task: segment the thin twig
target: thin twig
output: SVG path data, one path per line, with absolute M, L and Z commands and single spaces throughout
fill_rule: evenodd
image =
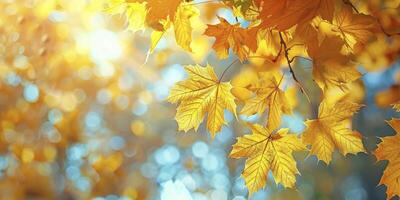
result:
M 306 57 L 300 56 L 296 56 L 292 57 L 292 59 L 290 60 L 291 64 L 294 60 L 294 59 L 299 58 L 307 60 L 311 62 L 314 60 L 311 59 Z
M 292 61 L 289 57 L 289 54 L 286 42 L 284 40 L 281 32 L 279 32 L 280 42 L 283 47 L 284 51 L 284 53 L 289 69 L 293 79 L 299 87 L 301 91 L 306 97 L 309 102 L 310 102 L 310 99 L 305 90 L 298 79 L 297 78 L 291 65 L 293 60 Z
M 258 58 L 271 61 L 272 62 L 276 62 L 276 60 L 274 59 L 271 60 L 271 59 L 265 56 L 249 56 L 248 55 L 247 60 L 254 58 Z
M 280 43 L 280 48 L 278 53 L 274 59 L 273 58 L 273 62 L 276 62 L 281 54 L 283 47 L 282 43 Z
M 395 35 L 400 35 L 400 31 L 399 33 L 392 33 L 392 34 L 387 32 L 384 28 L 379 19 L 377 19 L 379 18 L 374 16 L 376 19 L 379 26 L 381 30 L 387 37 L 391 37 Z
M 350 0 L 343 0 L 343 3 L 347 5 L 351 6 L 351 7 L 355 12 L 359 13 L 358 9 L 352 4 Z
M 235 59 L 231 64 L 226 67 L 218 81 L 219 83 L 223 80 L 222 79 L 227 71 L 236 63 L 240 60 L 239 59 Z
M 298 46 L 304 46 L 304 44 L 300 43 L 298 44 L 294 44 L 289 47 L 288 46 L 288 50 L 291 50 L 293 47 Z
M 214 3 L 219 3 L 222 1 L 218 0 L 207 0 L 209 1 L 205 1 L 193 3 L 184 4 L 187 5 L 197 5 L 201 4 Z

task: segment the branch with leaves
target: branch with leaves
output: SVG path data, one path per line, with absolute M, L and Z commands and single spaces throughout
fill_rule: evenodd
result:
M 265 187 L 268 171 L 272 171 L 276 182 L 291 188 L 295 186 L 296 177 L 299 173 L 292 152 L 308 150 L 320 160 L 328 164 L 332 161 L 332 154 L 336 149 L 343 154 L 355 154 L 366 151 L 362 141 L 362 134 L 351 129 L 351 118 L 362 106 L 358 103 L 343 99 L 330 99 L 330 91 L 338 89 L 344 93 L 349 93 L 349 86 L 361 77 L 356 65 L 357 59 L 362 56 L 372 41 L 382 37 L 398 37 L 387 33 L 378 19 L 369 14 L 364 14 L 348 0 L 295 0 L 291 1 L 259 0 L 238 1 L 233 0 L 194 2 L 178 0 L 168 1 L 150 0 L 146 1 L 110 1 L 106 9 L 108 13 L 126 15 L 129 30 L 135 31 L 147 28 L 152 29 L 151 42 L 149 53 L 153 52 L 163 34 L 173 27 L 177 44 L 188 52 L 192 52 L 192 19 L 202 15 L 196 6 L 218 2 L 232 10 L 236 20 L 233 24 L 222 16 L 217 16 L 218 24 L 208 24 L 203 35 L 215 38 L 213 48 L 219 59 L 227 59 L 232 51 L 238 57 L 223 72 L 219 79 L 212 66 L 190 65 L 185 67 L 188 79 L 178 82 L 171 90 L 167 101 L 178 104 L 176 118 L 179 131 L 197 130 L 207 115 L 206 126 L 213 139 L 225 124 L 224 111 L 228 110 L 239 120 L 238 114 L 247 116 L 258 115 L 267 118 L 260 124 L 248 124 L 253 134 L 239 137 L 230 154 L 232 158 L 247 157 L 245 168 L 242 175 L 251 194 Z M 294 108 L 290 105 L 287 92 L 281 85 L 285 81 L 282 66 L 287 65 L 293 80 L 303 94 L 311 101 L 304 87 L 295 73 L 293 64 L 296 58 L 302 58 L 312 62 L 312 77 L 322 94 L 317 119 L 305 121 L 306 129 L 299 139 L 282 126 L 281 119 L 283 114 L 291 114 Z M 238 63 L 251 62 L 252 58 L 260 58 L 265 59 L 264 71 L 257 71 L 257 79 L 239 90 L 245 90 L 250 94 L 245 98 L 232 91 L 238 87 L 228 82 L 221 82 L 227 71 Z M 388 185 L 388 198 L 400 194 L 400 185 L 394 181 L 400 178 L 387 174 L 399 168 L 396 164 L 399 160 L 387 154 L 386 150 L 397 138 L 384 139 L 376 152 L 377 158 L 391 161 L 380 183 Z M 389 122 L 398 131 L 397 121 Z M 275 65 L 279 67 L 271 70 L 268 65 Z M 247 22 L 246 27 L 237 21 Z M 237 107 L 242 107 L 241 111 L 237 113 Z

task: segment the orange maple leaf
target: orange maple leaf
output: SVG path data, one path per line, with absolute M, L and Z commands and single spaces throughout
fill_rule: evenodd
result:
M 163 0 L 147 0 L 147 7 L 148 11 L 146 19 L 147 25 L 159 31 L 163 31 L 164 30 L 164 26 L 160 23 L 160 21 L 169 19 L 173 20 L 178 7 L 182 1 L 183 0 L 167 0 L 169 1 Z
M 231 24 L 225 19 L 219 16 L 220 23 L 215 25 L 209 25 L 204 34 L 210 36 L 217 38 L 213 46 L 214 50 L 216 51 L 217 55 L 221 60 L 227 57 L 229 53 L 229 48 L 232 48 L 237 55 L 241 61 L 245 60 L 248 56 L 250 50 L 254 52 L 257 50 L 257 36 L 258 28 L 254 27 L 255 28 L 244 29 L 240 27 L 240 24 Z
M 400 119 L 393 119 L 390 121 L 388 121 L 389 125 L 398 133 L 394 136 L 384 137 L 381 142 L 378 146 L 374 153 L 378 161 L 384 160 L 388 160 L 389 162 L 384 172 L 379 184 L 381 185 L 383 184 L 387 186 L 387 199 L 390 199 L 396 195 L 400 196 L 400 185 L 399 181 L 400 177 L 399 171 L 400 167 L 400 156 L 399 158 L 400 150 L 399 144 L 400 140 Z
M 315 16 L 320 15 L 324 19 L 331 21 L 333 17 L 334 7 L 334 2 L 331 0 L 283 0 L 279 1 L 273 0 L 264 0 L 262 3 L 262 7 L 261 12 L 259 17 L 262 21 L 261 26 L 264 27 L 274 27 L 281 31 L 286 30 L 298 24 L 302 24 L 309 21 L 315 17 Z
M 333 19 L 333 23 L 336 27 L 337 31 L 344 41 L 346 46 L 352 51 L 356 47 L 360 45 L 365 45 L 370 39 L 374 37 L 374 33 L 378 31 L 379 27 L 375 18 L 374 17 L 362 14 L 354 13 L 350 7 L 344 7 L 338 15 L 335 15 L 335 18 Z

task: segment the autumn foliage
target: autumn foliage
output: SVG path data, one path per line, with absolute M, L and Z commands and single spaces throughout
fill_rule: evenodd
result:
M 387 162 L 379 183 L 385 186 L 387 200 L 400 196 L 400 119 L 396 118 L 400 112 L 400 76 L 390 74 L 393 85 L 388 90 L 368 91 L 363 79 L 371 73 L 381 73 L 400 61 L 400 3 L 395 0 L 373 0 L 367 1 L 337 0 L 102 0 L 95 3 L 81 3 L 82 8 L 75 11 L 74 5 L 63 6 L 64 1 L 46 0 L 40 3 L 0 3 L 0 68 L 0 79 L 8 83 L 0 85 L 0 153 L 10 157 L 7 164 L 16 168 L 4 173 L 6 178 L 0 181 L 0 199 L 25 199 L 35 195 L 47 199 L 57 199 L 57 189 L 53 188 L 57 175 L 42 175 L 51 173 L 34 163 L 59 163 L 60 169 L 70 174 L 77 171 L 66 166 L 72 163 L 80 166 L 79 171 L 91 180 L 79 179 L 84 186 L 93 184 L 91 190 L 76 192 L 71 183 L 77 178 L 66 182 L 62 193 L 81 199 L 88 199 L 117 191 L 132 199 L 146 199 L 152 191 L 143 184 L 152 173 L 159 173 L 151 163 L 158 159 L 147 155 L 156 147 L 177 138 L 190 137 L 197 132 L 207 132 L 206 138 L 210 143 L 218 138 L 227 127 L 234 131 L 228 152 L 224 154 L 230 165 L 238 165 L 248 200 L 269 185 L 270 180 L 286 189 L 296 189 L 296 181 L 302 180 L 302 162 L 311 157 L 313 166 L 322 165 L 324 169 L 333 168 L 338 156 L 348 162 L 360 155 L 375 161 L 377 166 Z M 355 126 L 356 116 L 364 112 L 372 113 L 376 107 L 390 109 L 391 116 L 386 122 L 396 135 L 367 137 L 364 126 Z M 101 45 L 117 36 L 106 31 L 85 35 L 82 30 L 104 25 L 111 29 L 123 29 L 118 37 L 124 38 L 123 52 L 105 52 Z M 160 72 L 168 59 L 184 71 L 185 77 L 173 77 L 173 86 L 158 80 L 164 75 Z M 292 131 L 287 116 L 296 116 L 301 119 L 301 132 Z M 79 151 L 70 147 L 96 138 L 102 141 L 92 141 L 92 148 L 86 146 Z M 157 84 L 161 85 L 156 91 L 166 95 L 156 104 L 157 95 L 149 91 Z M 101 148 L 113 138 L 121 147 L 112 146 L 110 151 Z M 195 158 L 188 158 L 183 165 L 194 172 Z M 151 117 L 144 119 L 143 115 L 152 103 L 156 105 Z M 173 125 L 174 139 L 158 135 L 167 131 Z M 185 147 L 199 138 L 190 138 L 178 144 Z M 136 183 L 124 188 L 119 187 L 121 180 Z M 136 118 L 126 124 L 123 120 L 133 112 Z M 118 63 L 115 58 L 123 54 L 129 61 Z M 115 138 L 111 136 L 115 132 L 134 133 Z M 83 21 L 70 17 L 80 12 L 82 18 L 91 18 Z M 62 158 L 70 154 L 87 160 L 77 164 L 80 158 Z M 172 49 L 159 53 L 157 49 L 175 45 Z M 104 119 L 92 110 L 98 109 L 105 115 Z M 53 136 L 43 140 L 42 132 Z M 183 57 L 174 57 L 172 52 L 179 52 Z M 100 127 L 106 121 L 110 121 L 109 127 Z M 79 24 L 78 28 L 71 28 L 69 24 Z M 129 47 L 136 42 L 140 48 Z M 105 135 L 93 136 L 95 131 Z M 99 12 L 92 16 L 88 12 Z M 161 185 L 157 178 L 155 185 Z M 22 189 L 16 189 L 21 182 Z M 99 106 L 90 101 L 98 101 Z
M 204 35 L 215 38 L 213 47 L 219 59 L 226 59 L 232 52 L 241 63 L 250 62 L 254 59 L 262 59 L 268 72 L 258 73 L 259 79 L 244 87 L 221 81 L 226 71 L 218 78 L 211 66 L 185 66 L 189 78 L 177 83 L 171 90 L 167 101 L 178 104 L 176 115 L 179 130 L 187 131 L 191 129 L 197 130 L 206 117 L 206 127 L 213 138 L 221 131 L 221 127 L 226 124 L 224 117 L 224 110 L 229 110 L 238 121 L 237 113 L 250 116 L 255 114 L 266 117 L 257 124 L 249 124 L 252 134 L 239 137 L 233 146 L 230 157 L 234 158 L 247 157 L 246 164 L 242 175 L 251 194 L 266 186 L 267 172 L 271 170 L 276 182 L 291 188 L 295 187 L 296 175 L 300 174 L 296 167 L 296 163 L 291 154 L 295 151 L 304 151 L 309 148 L 309 153 L 327 164 L 331 163 L 333 151 L 337 150 L 344 155 L 366 152 L 362 140 L 362 134 L 351 128 L 351 118 L 363 105 L 342 98 L 334 99 L 328 91 L 338 88 L 344 93 L 350 92 L 349 85 L 363 76 L 357 68 L 358 59 L 368 47 L 368 44 L 380 37 L 385 37 L 389 39 L 398 38 L 398 33 L 387 30 L 375 13 L 361 12 L 349 0 L 268 0 L 230 1 L 226 0 L 221 2 L 231 9 L 235 16 L 245 19 L 249 25 L 245 28 L 239 23 L 232 24 L 222 17 L 218 16 L 218 23 L 207 25 Z M 154 33 L 167 30 L 170 25 L 174 26 L 176 41 L 183 49 L 190 51 L 191 35 L 190 18 L 198 13 L 195 2 L 150 0 L 129 2 L 110 2 L 110 8 L 124 7 L 128 22 L 130 28 L 136 29 L 146 27 L 153 29 Z M 312 61 L 312 78 L 321 90 L 322 96 L 317 118 L 305 121 L 306 129 L 301 135 L 301 139 L 289 133 L 287 129 L 281 127 L 281 114 L 291 114 L 293 109 L 288 100 L 286 92 L 282 85 L 286 78 L 279 66 L 288 67 L 292 78 L 303 95 L 307 96 L 307 90 L 296 76 L 293 65 L 299 58 Z M 390 160 L 389 165 L 380 183 L 387 185 L 388 198 L 400 194 L 396 164 L 398 160 L 399 149 L 394 148 L 400 140 L 395 137 L 385 138 L 376 151 L 378 160 Z M 260 52 L 260 43 L 264 43 L 268 52 Z M 233 92 L 234 88 L 248 91 L 248 98 L 244 92 Z M 389 123 L 398 131 L 397 121 L 393 120 Z M 147 16 L 142 18 L 130 17 L 133 13 Z M 393 22 L 398 24 L 398 17 L 392 15 Z M 152 44 L 156 45 L 158 39 L 152 37 Z M 134 7 L 141 7 L 140 11 L 133 10 Z M 226 70 L 235 65 L 236 59 Z

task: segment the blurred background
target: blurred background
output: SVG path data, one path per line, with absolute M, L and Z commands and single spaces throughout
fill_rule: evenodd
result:
M 212 39 L 202 35 L 207 23 L 217 23 L 216 15 L 226 17 L 231 23 L 236 22 L 232 12 L 219 3 L 199 3 L 196 7 L 202 11 L 194 26 L 193 53 L 186 52 L 176 45 L 172 31 L 167 33 L 160 41 L 153 53 L 146 58 L 150 45 L 149 30 L 133 33 L 126 29 L 126 20 L 120 15 L 110 15 L 104 12 L 104 0 L 0 0 L 0 199 L 10 200 L 31 199 L 60 199 L 133 200 L 137 199 L 186 200 L 243 200 L 247 199 L 247 190 L 240 175 L 246 159 L 236 160 L 227 157 L 236 137 L 248 134 L 249 130 L 229 113 L 225 116 L 230 123 L 213 141 L 202 126 L 198 132 L 179 133 L 174 118 L 176 106 L 166 102 L 169 90 L 176 82 L 187 77 L 182 66 L 188 64 L 211 64 L 219 75 L 236 57 L 232 54 L 227 60 L 219 60 L 211 49 Z M 380 35 L 358 59 L 363 78 L 350 86 L 350 98 L 366 105 L 354 118 L 352 127 L 362 133 L 368 153 L 343 157 L 335 152 L 333 163 L 327 166 L 304 152 L 295 155 L 302 176 L 297 178 L 297 190 L 285 190 L 280 186 L 276 186 L 271 175 L 265 189 L 254 194 L 252 200 L 271 199 L 342 199 L 347 200 L 386 199 L 384 186 L 377 187 L 386 162 L 377 162 L 371 153 L 381 137 L 395 133 L 384 121 L 399 116 L 389 105 L 400 100 L 400 41 L 398 37 L 388 38 Z M 303 122 L 316 116 L 321 94 L 311 77 L 312 63 L 306 60 L 300 60 L 296 63 L 295 70 L 310 95 L 311 103 L 295 88 L 292 97 L 296 112 L 292 115 L 283 117 L 283 127 L 288 127 L 294 134 L 299 134 L 305 129 Z M 261 63 L 243 63 L 231 69 L 227 75 L 227 80 L 247 70 L 269 68 Z M 377 1 L 366 1 L 361 9 L 376 9 Z M 398 18 L 399 11 L 391 10 L 384 18 Z M 241 121 L 256 121 L 258 116 L 248 117 L 240 116 Z M 289 87 L 294 85 L 288 72 L 284 69 Z M 238 20 L 244 27 L 247 22 Z

